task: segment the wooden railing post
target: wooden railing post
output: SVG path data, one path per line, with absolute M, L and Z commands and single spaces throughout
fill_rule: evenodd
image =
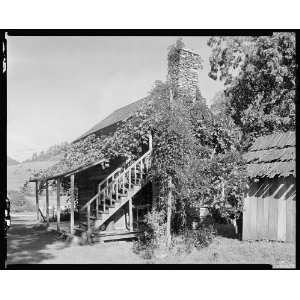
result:
M 113 189 L 113 185 L 112 181 L 110 185 L 109 194 L 110 206 L 112 206 L 112 197 Z
M 38 189 L 38 185 L 39 183 L 37 180 L 35 183 L 35 187 L 36 203 L 36 214 L 37 220 L 38 222 L 40 218 L 39 217 L 39 196 L 38 191 L 39 193 Z
M 130 196 L 129 201 L 129 227 L 130 231 L 133 231 L 133 210 L 132 203 L 132 199 Z
M 152 150 L 152 135 L 153 134 L 149 133 L 149 150 Z
M 87 228 L 89 232 L 90 230 L 90 226 L 91 228 L 90 223 L 90 205 L 88 205 L 87 210 Z
M 141 160 L 140 165 L 140 178 L 142 182 L 143 179 L 143 160 Z
M 126 193 L 125 192 L 125 176 L 123 172 L 122 181 L 122 194 Z
M 98 219 L 99 209 L 99 203 L 100 193 L 96 198 L 96 219 Z
M 136 218 L 137 230 L 139 230 L 139 208 L 140 207 L 136 206 Z
M 118 201 L 118 195 L 119 191 L 118 178 L 117 181 L 115 185 L 115 191 L 116 197 L 116 201 Z
M 106 188 L 103 193 L 103 210 L 105 213 L 106 207 Z
M 71 179 L 71 196 L 70 203 L 70 231 L 72 235 L 74 232 L 74 209 L 75 191 L 75 175 L 73 174 L 70 179 Z
M 57 231 L 60 231 L 60 186 L 61 182 L 60 178 L 57 178 Z
M 128 174 L 129 188 L 130 190 L 132 185 L 131 180 L 131 168 L 129 168 Z
M 46 179 L 46 218 L 47 226 L 49 226 L 49 191 L 48 182 Z

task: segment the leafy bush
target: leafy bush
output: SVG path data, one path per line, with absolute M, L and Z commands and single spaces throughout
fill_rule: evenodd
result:
M 193 247 L 197 248 L 197 249 L 206 247 L 211 243 L 215 236 L 215 229 L 213 225 L 203 225 L 201 224 L 198 229 L 194 230 L 187 230 L 184 234 L 184 239 L 188 250 L 189 250 Z
M 163 211 L 152 210 L 151 212 L 146 215 L 145 219 L 145 225 L 141 226 L 142 234 L 138 238 L 133 247 L 133 251 L 138 254 L 142 254 L 143 258 L 147 259 L 151 259 L 155 254 L 155 250 L 165 248 L 166 242 L 166 229 L 165 216 Z
M 180 234 L 172 236 L 172 241 L 169 248 L 166 247 L 166 226 L 164 213 L 153 210 L 153 211 L 146 216 L 146 222 L 144 226 L 142 235 L 140 235 L 134 245 L 133 249 L 136 254 L 141 254 L 143 258 L 148 259 L 154 258 L 161 251 L 168 250 L 178 255 L 191 252 L 195 248 L 200 249 L 208 246 L 212 241 L 214 239 L 216 230 L 213 224 L 212 218 L 206 218 L 204 221 L 197 225 L 196 229 L 187 229 Z

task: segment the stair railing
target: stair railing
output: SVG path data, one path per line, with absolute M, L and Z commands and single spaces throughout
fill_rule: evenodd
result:
M 97 194 L 92 197 L 85 205 L 80 208 L 80 212 L 81 211 L 87 210 L 87 223 L 88 231 L 90 228 L 90 221 L 92 209 L 91 210 L 91 205 L 95 205 L 96 220 L 98 217 L 99 204 L 102 204 L 104 213 L 106 210 L 106 200 L 107 198 L 112 206 L 113 199 L 112 194 L 115 193 L 115 199 L 117 202 L 119 193 L 119 188 L 125 195 L 126 183 L 127 181 L 128 185 L 128 190 L 130 190 L 132 185 L 131 180 L 136 185 L 138 180 L 137 175 L 137 167 L 139 168 L 140 178 L 141 184 L 143 184 L 143 175 L 148 173 L 150 168 L 151 160 L 151 156 L 152 148 L 143 154 L 140 158 L 135 161 L 126 168 L 118 168 L 102 181 L 98 185 L 98 190 Z

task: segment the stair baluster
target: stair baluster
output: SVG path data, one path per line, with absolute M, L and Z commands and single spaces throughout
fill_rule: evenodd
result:
M 122 206 L 129 201 L 132 207 L 132 197 L 139 191 L 135 188 L 137 184 L 141 187 L 145 184 L 147 180 L 144 180 L 144 176 L 149 172 L 151 160 L 150 162 L 151 149 L 129 166 L 117 169 L 104 180 L 98 184 L 98 193 L 93 197 L 84 205 L 80 208 L 80 212 L 87 210 L 87 227 L 90 231 L 92 223 L 91 224 L 91 219 L 96 219 L 95 223 L 98 229 Z M 130 230 L 133 230 L 131 220 L 130 221 Z M 119 193 L 121 190 L 122 196 L 119 200 Z M 141 175 L 137 178 L 137 171 Z M 99 210 L 99 206 L 101 206 L 102 210 Z M 110 207 L 106 207 L 108 203 Z M 114 196 L 115 194 L 115 202 L 114 200 Z M 95 212 L 97 216 L 94 216 Z
M 90 226 L 91 228 L 90 223 L 90 216 L 91 218 L 90 211 L 90 203 L 87 208 L 87 226 L 89 232 L 90 230 Z

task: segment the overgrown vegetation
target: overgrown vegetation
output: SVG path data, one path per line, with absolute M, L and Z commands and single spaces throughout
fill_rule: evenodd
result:
M 229 114 L 242 131 L 244 138 L 243 137 L 245 148 L 254 137 L 282 130 L 295 130 L 295 102 L 296 80 L 296 47 L 295 33 L 285 32 L 280 33 L 275 33 L 271 36 L 249 37 L 214 37 L 210 38 L 208 45 L 212 47 L 212 55 L 210 59 L 211 69 L 210 78 L 224 80 L 225 84 L 225 93 L 227 97 L 226 107 Z
M 149 132 L 153 138 L 153 145 L 151 179 L 157 183 L 158 195 L 152 211 L 147 217 L 144 234 L 135 247 L 136 251 L 144 251 L 146 257 L 151 257 L 157 249 L 165 248 L 170 249 L 176 244 L 174 237 L 182 236 L 186 244 L 201 247 L 209 245 L 214 235 L 215 229 L 207 223 L 199 224 L 196 230 L 192 230 L 192 224 L 195 220 L 199 223 L 200 208 L 204 206 L 209 208 L 210 212 L 226 222 L 237 219 L 242 212 L 244 191 L 247 187 L 247 176 L 241 152 L 249 141 L 245 138 L 264 134 L 273 130 L 294 128 L 295 74 L 294 34 L 280 33 L 271 37 L 227 38 L 211 38 L 209 44 L 213 49 L 210 77 L 225 80 L 226 87 L 224 99 L 220 103 L 226 107 L 225 113 L 222 109 L 213 114 L 209 109 L 200 93 L 193 100 L 190 94 L 178 96 L 175 85 L 170 80 L 165 83 L 157 81 L 143 106 L 131 117 L 122 123 L 112 135 L 99 137 L 92 135 L 70 146 L 63 159 L 55 166 L 37 175 L 44 177 L 69 170 L 104 158 L 109 159 L 122 157 L 126 160 L 131 160 L 141 155 L 147 146 Z M 169 63 L 175 64 L 179 61 L 177 56 L 184 45 L 179 42 L 170 49 Z
M 37 161 L 54 160 L 64 155 L 64 153 L 68 150 L 69 144 L 70 143 L 64 142 L 63 143 L 51 146 L 49 148 L 38 153 L 37 152 L 33 153 L 31 158 L 24 161 L 25 162 Z

